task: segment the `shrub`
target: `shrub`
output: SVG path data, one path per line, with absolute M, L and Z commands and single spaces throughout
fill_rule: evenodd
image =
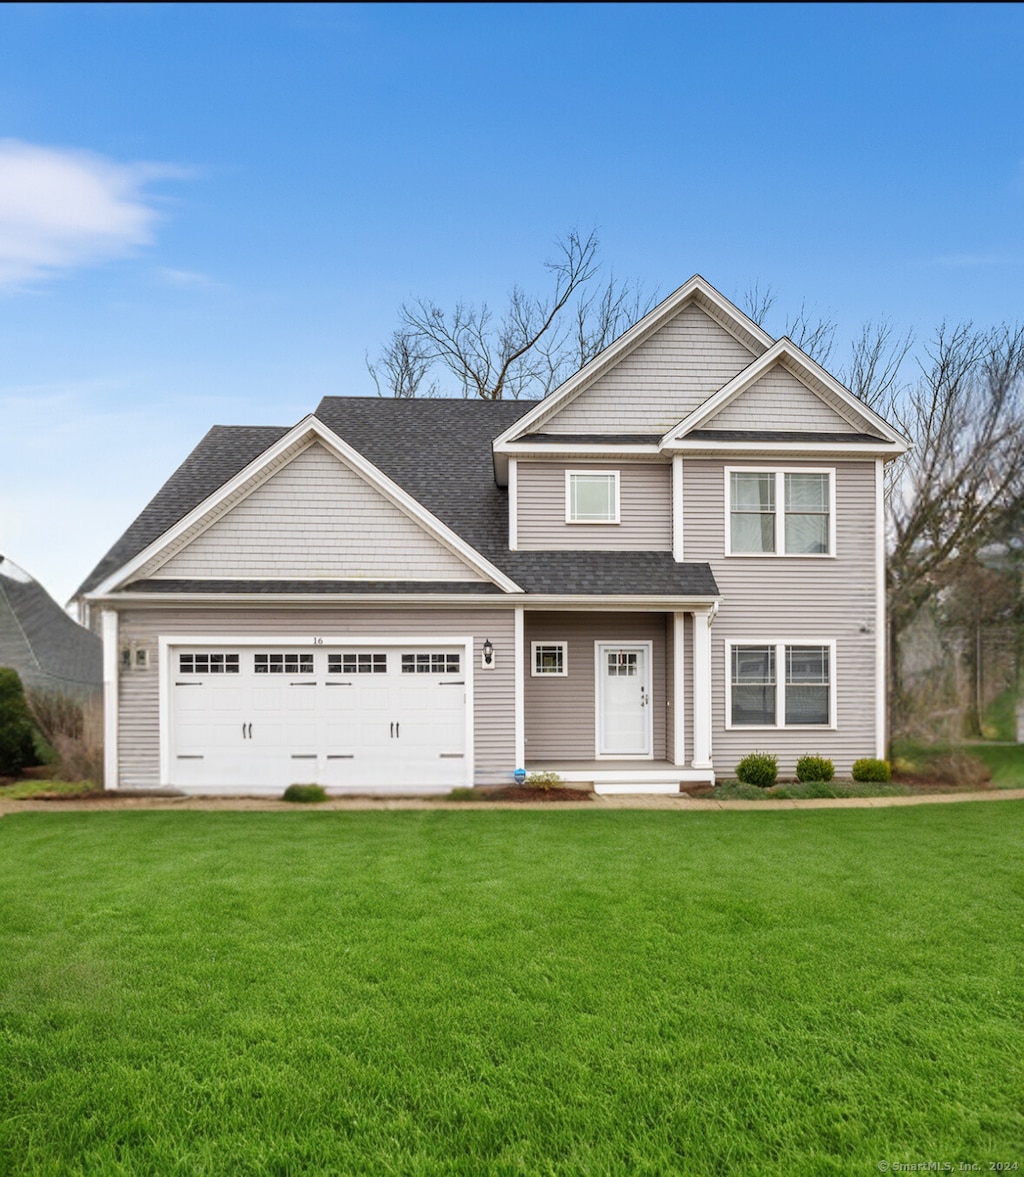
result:
M 0 775 L 15 776 L 25 767 L 35 761 L 34 730 L 20 677 L 15 669 L 9 668 L 0 668 Z
M 927 766 L 927 775 L 940 782 L 954 786 L 981 788 L 991 781 L 991 769 L 981 758 L 962 749 L 953 749 L 932 757 Z
M 801 782 L 829 782 L 833 779 L 835 770 L 832 759 L 809 755 L 804 755 L 797 761 L 796 770 L 797 780 Z
M 852 768 L 853 779 L 857 781 L 885 783 L 891 779 L 891 771 L 888 761 L 874 758 L 862 758 L 854 762 Z
M 562 784 L 562 780 L 558 773 L 550 771 L 544 772 L 535 772 L 528 775 L 525 782 L 526 787 L 538 788 L 547 791 L 558 787 Z
M 57 691 L 31 688 L 25 693 L 28 709 L 38 731 L 48 748 L 39 750 L 45 762 L 53 765 L 53 775 L 55 779 L 73 782 L 88 780 L 103 785 L 103 704 L 97 696 L 83 699 Z
M 327 800 L 327 795 L 323 787 L 316 783 L 300 784 L 296 783 L 288 786 L 284 792 L 282 799 L 287 802 L 300 803 L 319 803 Z
M 470 801 L 479 800 L 480 796 L 478 792 L 475 788 L 467 786 L 461 786 L 452 789 L 447 799 L 453 801 Z
M 752 785 L 762 789 L 770 788 L 775 784 L 777 776 L 777 756 L 764 753 L 751 753 L 742 759 L 736 767 L 736 776 L 740 782 Z

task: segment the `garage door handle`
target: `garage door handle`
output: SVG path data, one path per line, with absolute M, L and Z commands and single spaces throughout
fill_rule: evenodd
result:
M 396 722 L 395 727 L 395 731 L 396 737 L 400 737 L 400 723 Z
M 391 730 L 390 731 L 390 735 L 393 740 L 395 733 L 395 725 L 393 721 L 390 726 Z

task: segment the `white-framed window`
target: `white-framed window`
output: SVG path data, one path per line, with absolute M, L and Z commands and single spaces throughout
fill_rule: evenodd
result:
M 544 676 L 567 676 L 567 644 L 564 640 L 555 642 L 531 642 L 531 672 L 533 677 Z
M 780 641 L 726 641 L 727 728 L 836 728 L 835 641 L 831 639 L 815 640 L 800 639 Z
M 726 533 L 726 555 L 763 556 L 770 555 L 830 557 L 835 555 L 835 468 L 793 469 L 754 467 L 725 467 Z
M 566 470 L 565 475 L 566 523 L 603 524 L 619 524 L 620 492 L 619 470 Z

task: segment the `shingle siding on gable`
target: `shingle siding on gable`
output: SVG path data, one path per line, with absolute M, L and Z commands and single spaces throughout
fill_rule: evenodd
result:
M 684 463 L 685 546 L 687 559 L 708 560 L 723 597 L 712 631 L 713 754 L 716 773 L 728 776 L 746 753 L 763 748 L 778 753 L 780 773 L 792 775 L 797 757 L 806 753 L 828 755 L 835 761 L 837 773 L 848 776 L 853 759 L 875 755 L 875 624 L 875 468 L 873 462 L 778 462 L 781 467 L 836 466 L 837 555 L 834 559 L 787 557 L 724 557 L 725 501 L 724 466 L 773 465 L 770 461 L 749 462 L 687 459 Z M 836 639 L 837 647 L 834 681 L 838 689 L 838 730 L 725 730 L 726 676 L 725 640 L 758 641 Z
M 756 356 L 699 307 L 690 304 L 566 407 L 541 426 L 544 433 L 597 434 L 664 432 L 680 421 L 752 362 Z
M 672 547 L 671 466 L 666 463 L 619 463 L 589 462 L 584 459 L 576 462 L 519 462 L 517 469 L 518 503 L 518 545 L 521 550 L 587 550 L 670 551 Z M 565 520 L 565 473 L 567 469 L 619 470 L 620 476 L 620 524 L 567 524 Z
M 160 578 L 219 577 L 230 579 L 323 577 L 412 580 L 478 580 L 482 578 L 425 532 L 419 526 L 319 444 L 314 444 L 297 456 L 149 576 Z
M 722 410 L 704 423 L 704 427 L 711 429 L 772 429 L 794 431 L 822 431 L 854 434 L 858 431 L 782 366 L 778 364 Z

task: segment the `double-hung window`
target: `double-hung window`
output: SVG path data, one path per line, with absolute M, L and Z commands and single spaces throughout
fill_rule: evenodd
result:
M 577 471 L 566 471 L 566 523 L 615 524 L 619 522 L 619 471 L 581 470 Z
M 816 642 L 727 643 L 729 698 L 727 727 L 835 727 L 835 689 L 834 677 L 835 643 L 831 640 Z
M 727 555 L 746 555 L 829 556 L 835 554 L 834 527 L 834 470 L 786 470 L 755 468 L 730 468 L 726 470 L 727 486 Z

